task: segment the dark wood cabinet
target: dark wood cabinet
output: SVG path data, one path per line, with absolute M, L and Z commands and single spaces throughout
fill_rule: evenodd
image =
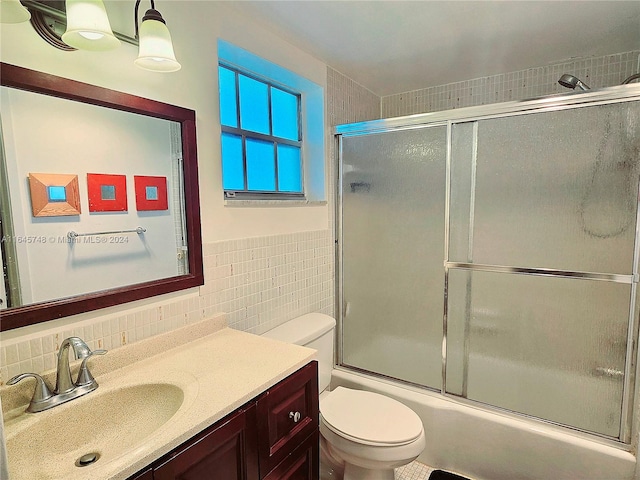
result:
M 239 409 L 192 438 L 128 480 L 319 480 L 319 420 L 317 362 L 313 361 L 257 397 Z
M 319 411 L 317 371 L 309 365 L 270 389 L 258 399 L 257 404 L 260 467 L 264 471 L 270 471 L 277 465 L 318 428 Z
M 258 463 L 255 446 L 257 441 L 256 432 L 255 404 L 251 404 L 245 409 L 241 409 L 225 419 L 222 424 L 216 424 L 190 440 L 171 454 L 159 465 L 153 469 L 153 480 L 195 480 L 214 479 L 237 480 L 259 480 Z

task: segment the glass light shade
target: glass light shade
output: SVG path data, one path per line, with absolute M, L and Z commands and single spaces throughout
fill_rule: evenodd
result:
M 31 18 L 30 12 L 17 0 L 0 0 L 0 23 L 12 24 L 15 23 L 21 23 L 27 21 Z
M 116 48 L 120 45 L 120 41 L 115 37 L 111 29 L 105 8 L 102 0 L 66 0 L 67 24 L 66 32 L 62 36 L 62 41 L 71 46 L 83 50 L 102 51 Z
M 182 67 L 176 60 L 169 31 L 165 24 L 157 20 L 148 19 L 143 21 L 140 26 L 139 39 L 139 55 L 134 63 L 141 68 L 148 70 L 162 72 L 173 72 L 178 70 Z

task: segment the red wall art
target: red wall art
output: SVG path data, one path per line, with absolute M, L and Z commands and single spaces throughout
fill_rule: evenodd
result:
M 87 180 L 89 203 L 89 212 L 127 212 L 126 175 L 96 174 L 87 174 Z
M 167 180 L 166 177 L 158 176 L 139 176 L 135 175 L 134 179 L 136 202 L 136 207 L 138 211 L 168 210 Z

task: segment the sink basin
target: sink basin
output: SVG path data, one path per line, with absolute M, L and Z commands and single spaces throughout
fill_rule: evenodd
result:
M 102 392 L 98 390 L 76 400 L 42 413 L 25 414 L 25 427 L 7 431 L 7 448 L 11 479 L 54 479 L 78 477 L 89 478 L 92 467 L 109 461 L 140 446 L 145 438 L 151 435 L 171 419 L 184 402 L 184 392 L 180 387 L 166 383 L 151 383 L 123 387 Z M 76 466 L 76 462 L 82 455 L 97 453 L 97 460 L 90 466 L 82 467 Z

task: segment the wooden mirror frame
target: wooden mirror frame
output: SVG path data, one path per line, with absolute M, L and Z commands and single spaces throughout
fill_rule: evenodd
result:
M 189 273 L 172 277 L 64 298 L 0 310 L 0 332 L 143 299 L 163 294 L 204 285 L 198 178 L 196 133 L 195 128 L 195 111 L 180 107 L 48 74 L 0 62 L 0 85 L 65 99 L 176 122 L 180 123 L 182 142 L 185 216 L 188 251 Z

